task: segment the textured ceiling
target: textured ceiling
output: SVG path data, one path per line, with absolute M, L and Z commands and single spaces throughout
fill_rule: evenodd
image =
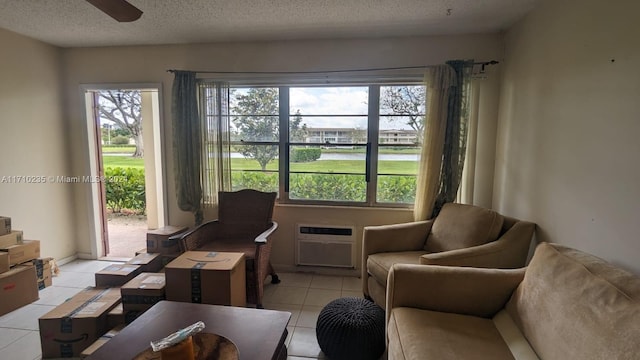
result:
M 228 41 L 402 36 L 497 32 L 505 29 L 531 9 L 538 0 L 128 0 L 144 12 L 140 19 L 131 23 L 119 23 L 83 0 L 0 0 L 0 27 L 52 44 L 64 47 L 194 43 Z

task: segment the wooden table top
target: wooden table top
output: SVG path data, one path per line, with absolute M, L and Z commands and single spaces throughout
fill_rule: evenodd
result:
M 287 334 L 286 328 L 291 316 L 289 312 L 189 303 L 165 301 L 161 301 L 124 328 L 121 332 L 87 358 L 94 360 L 131 359 L 150 346 L 151 341 L 160 339 L 178 330 L 186 327 L 198 321 L 204 321 L 205 327 L 204 332 L 213 333 L 223 336 L 235 343 L 239 351 L 240 360 L 269 360 L 276 359 L 284 343 Z

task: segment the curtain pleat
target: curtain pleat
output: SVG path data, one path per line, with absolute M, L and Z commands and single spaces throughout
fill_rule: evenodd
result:
M 416 198 L 414 209 L 414 219 L 418 221 L 430 218 L 440 183 L 440 172 L 442 164 L 442 158 L 449 107 L 449 94 L 452 86 L 455 81 L 455 71 L 448 65 L 439 65 L 428 69 L 425 74 L 425 84 L 427 93 L 426 104 L 427 112 L 425 122 L 423 139 L 417 182 Z
M 469 113 L 470 91 L 470 83 L 473 61 L 466 61 L 457 60 L 445 62 L 456 72 L 455 81 L 452 85 L 448 103 L 448 108 L 445 137 L 442 158 L 442 167 L 440 173 L 440 188 L 433 207 L 431 218 L 436 217 L 444 204 L 455 201 L 462 176 L 466 151 L 467 129 Z
M 178 207 L 182 210 L 192 212 L 194 216 L 196 225 L 201 224 L 203 220 L 202 203 L 201 163 L 201 123 L 198 114 L 198 109 L 196 75 L 194 72 L 182 71 L 176 71 L 172 88 L 172 108 L 174 163 L 174 169 Z
M 203 157 L 204 179 L 203 183 L 204 189 L 205 206 L 218 206 L 218 191 L 231 191 L 230 134 L 229 93 L 229 84 L 225 82 L 201 82 L 200 90 L 202 122 L 204 127 L 203 136 Z
M 424 130 L 424 142 L 422 148 L 417 180 L 416 199 L 414 209 L 414 220 L 419 221 L 436 217 L 445 203 L 455 201 L 461 181 L 466 153 L 468 120 L 470 104 L 470 76 L 472 71 L 473 61 L 457 61 L 449 61 L 445 64 L 429 68 L 425 74 L 425 84 L 427 91 L 426 107 L 427 111 Z
M 480 80 L 475 80 L 471 79 L 471 88 L 469 114 L 468 120 L 467 145 L 461 182 L 456 201 L 465 204 L 474 204 L 475 180 L 477 156 L 477 143 L 478 135 L 479 113 Z

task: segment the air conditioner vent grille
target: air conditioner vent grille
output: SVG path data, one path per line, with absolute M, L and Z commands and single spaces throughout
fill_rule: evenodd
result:
M 297 224 L 296 235 L 296 264 L 301 265 L 326 266 L 335 267 L 344 267 L 353 268 L 355 263 L 354 260 L 355 232 L 353 226 L 346 226 L 338 225 L 334 226 L 322 225 L 309 225 Z
M 300 233 L 305 234 L 329 235 L 352 236 L 353 232 L 353 228 L 324 227 L 300 226 Z

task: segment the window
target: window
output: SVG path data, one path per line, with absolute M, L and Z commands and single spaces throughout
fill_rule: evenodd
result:
M 425 87 L 420 85 L 407 85 L 403 86 L 380 86 L 379 116 L 379 138 L 377 164 L 376 198 L 378 203 L 413 203 L 415 199 L 416 179 L 418 168 L 418 161 L 424 125 L 425 111 Z
M 280 202 L 372 206 L 406 206 L 414 203 L 417 171 L 425 113 L 425 88 L 421 84 L 405 84 L 325 85 L 263 87 L 231 86 L 229 96 L 231 189 L 253 188 L 264 191 L 280 191 Z
M 366 153 L 367 149 L 368 99 L 368 87 L 292 87 L 288 89 L 289 99 L 289 137 L 287 147 L 288 154 L 285 187 L 290 200 L 303 200 L 365 203 L 367 198 L 367 164 Z M 306 137 L 305 130 L 312 132 L 314 137 Z
M 230 125 L 231 149 L 231 185 L 233 191 L 250 188 L 266 191 L 278 191 L 279 183 L 279 166 L 278 162 L 279 148 L 279 89 L 272 87 L 254 87 L 252 88 L 231 88 L 230 93 L 230 105 L 229 109 L 231 121 Z

